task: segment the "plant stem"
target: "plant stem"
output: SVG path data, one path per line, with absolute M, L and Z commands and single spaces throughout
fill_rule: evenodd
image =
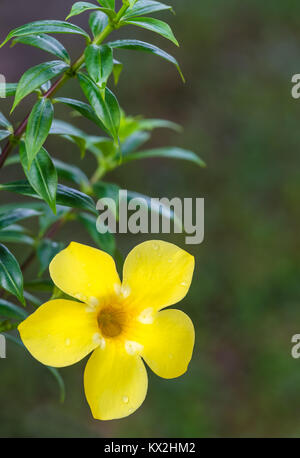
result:
M 30 114 L 28 114 L 22 122 L 17 128 L 6 144 L 0 156 L 0 169 L 2 168 L 6 160 L 11 152 L 14 148 L 15 144 L 19 141 L 25 131 L 27 126 L 28 120 Z M 65 83 L 68 80 L 80 69 L 84 62 L 84 52 L 79 58 L 78 58 L 69 71 L 63 74 L 50 88 L 44 95 L 44 98 L 52 98 L 55 94 Z M 115 28 L 114 24 L 109 23 L 106 27 L 93 41 L 92 44 L 100 45 Z M 120 19 L 128 8 L 130 6 L 125 3 L 120 9 L 115 19 L 116 25 Z

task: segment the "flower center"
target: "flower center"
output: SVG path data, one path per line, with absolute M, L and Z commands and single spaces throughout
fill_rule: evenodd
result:
M 125 320 L 125 316 L 124 311 L 112 307 L 108 307 L 103 309 L 99 312 L 98 319 L 97 317 L 99 327 L 101 334 L 105 337 L 116 337 L 121 334 L 121 333 L 124 328 Z

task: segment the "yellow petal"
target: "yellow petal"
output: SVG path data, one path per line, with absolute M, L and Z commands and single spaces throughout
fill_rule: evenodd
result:
M 115 292 L 115 288 L 120 287 L 120 282 L 113 258 L 105 252 L 73 241 L 68 247 L 56 255 L 52 261 L 49 267 L 51 277 L 55 284 L 63 291 L 69 295 L 94 306 L 98 305 L 99 301 L 111 297 Z
M 123 280 L 122 289 L 126 291 L 130 301 L 137 306 L 145 310 L 152 309 L 156 311 L 179 302 L 187 293 L 191 283 L 194 267 L 194 257 L 185 251 L 173 244 L 162 241 L 148 241 L 138 245 L 130 252 L 125 261 L 123 271 Z
M 144 401 L 147 391 L 148 381 L 146 369 L 142 360 L 137 354 L 129 355 L 122 346 L 107 340 L 105 348 L 99 348 L 93 353 L 88 362 L 85 370 L 84 379 L 85 393 L 93 415 L 95 419 L 104 420 L 111 420 L 126 417 L 135 411 Z
M 87 305 L 73 301 L 60 299 L 47 302 L 41 306 L 23 322 L 18 327 L 22 341 L 31 354 L 39 361 L 44 364 L 55 367 L 64 367 L 78 362 L 99 345 L 99 339 L 97 342 L 98 328 L 96 313 L 86 312 Z
M 172 309 L 162 311 L 157 314 L 153 324 L 144 325 L 145 331 L 141 337 L 140 342 L 144 347 L 141 355 L 152 370 L 161 377 L 166 378 L 174 378 L 179 376 L 186 372 L 187 368 L 192 356 L 195 336 L 193 324 L 189 317 L 181 311 Z

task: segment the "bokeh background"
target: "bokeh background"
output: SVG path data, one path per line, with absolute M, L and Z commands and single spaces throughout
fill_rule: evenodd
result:
M 172 66 L 153 56 L 140 53 L 120 52 L 119 57 L 126 66 L 116 93 L 127 113 L 170 119 L 184 125 L 183 135 L 160 130 L 154 135 L 152 146 L 175 145 L 196 151 L 208 164 L 204 170 L 188 163 L 155 159 L 128 164 L 107 176 L 107 181 L 114 181 L 122 187 L 156 197 L 205 197 L 205 241 L 201 245 L 185 247 L 196 256 L 196 270 L 190 293 L 180 305 L 192 318 L 196 328 L 196 347 L 188 372 L 181 378 L 169 381 L 158 378 L 149 372 L 149 391 L 145 403 L 134 415 L 122 420 L 107 422 L 93 421 L 84 397 L 82 375 L 85 362 L 61 371 L 66 383 L 67 395 L 64 405 L 58 402 L 57 387 L 50 374 L 21 349 L 9 343 L 7 360 L 0 360 L 0 437 L 197 437 L 300 436 L 300 361 L 291 357 L 291 336 L 300 331 L 299 195 L 300 191 L 299 130 L 300 102 L 291 97 L 291 76 L 300 72 L 300 4 L 295 0 L 275 0 L 271 2 L 227 0 L 170 0 L 176 11 L 176 17 L 163 12 L 159 17 L 170 22 L 182 46 L 178 48 L 142 29 L 128 29 L 121 32 L 122 37 L 143 39 L 157 44 L 175 55 L 181 64 L 188 82 L 184 86 Z M 37 0 L 1 0 L 0 19 L 1 40 L 14 27 L 39 19 L 64 19 L 72 4 L 72 0 L 41 2 Z M 28 67 L 52 58 L 36 49 L 19 45 L 10 50 L 8 46 L 1 49 L 0 72 L 6 75 L 8 82 L 15 82 Z M 46 148 L 54 157 L 77 163 L 90 175 L 95 169 L 94 158 L 88 155 L 82 162 L 76 147 L 52 137 Z M 80 227 L 71 222 L 60 234 L 60 240 L 91 243 Z M 119 248 L 124 255 L 144 237 L 126 235 L 116 237 Z M 75 58 L 82 52 L 82 39 L 59 36 Z M 17 166 L 0 173 L 0 182 L 18 178 Z M 21 120 L 31 103 L 29 98 L 15 111 L 14 122 Z M 80 96 L 80 91 L 74 82 L 62 91 L 65 96 Z M 77 118 L 74 122 L 88 132 L 97 134 L 93 126 Z M 87 26 L 88 14 L 73 19 L 78 25 Z M 185 248 L 183 236 L 171 236 L 167 238 Z M 59 107 L 58 118 L 68 119 L 68 112 Z M 10 105 L 1 100 L 1 110 L 8 115 Z M 13 198 L 1 192 L 1 204 Z M 16 248 L 20 260 L 28 254 Z

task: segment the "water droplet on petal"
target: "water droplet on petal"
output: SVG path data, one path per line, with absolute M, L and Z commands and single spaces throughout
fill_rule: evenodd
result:
M 129 400 L 128 396 L 124 396 L 123 398 L 123 402 L 126 403 L 130 402 L 129 401 Z
M 71 342 L 71 341 L 68 337 L 65 342 L 66 345 L 69 346 Z

